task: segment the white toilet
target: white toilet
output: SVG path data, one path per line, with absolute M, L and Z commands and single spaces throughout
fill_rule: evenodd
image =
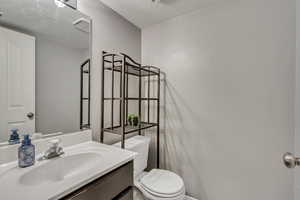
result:
M 148 200 L 181 200 L 185 199 L 185 188 L 184 183 L 181 177 L 174 173 L 170 171 L 159 169 L 153 169 L 149 172 L 145 172 L 147 165 L 149 147 L 150 141 L 150 137 L 140 136 L 135 136 L 125 141 L 125 146 L 127 150 L 133 151 L 138 153 L 137 157 L 134 160 L 134 170 L 135 186 L 143 193 L 144 197 Z M 117 143 L 116 146 L 120 146 L 120 143 Z

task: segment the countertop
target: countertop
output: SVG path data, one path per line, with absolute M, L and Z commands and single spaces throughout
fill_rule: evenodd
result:
M 50 180 L 41 181 L 47 174 L 35 173 L 34 170 L 38 170 L 48 163 L 54 160 L 49 160 L 37 161 L 34 166 L 26 168 L 19 168 L 17 165 L 17 161 L 0 165 L 0 200 L 57 200 L 93 181 L 121 166 L 134 159 L 137 153 L 115 147 L 91 141 L 83 143 L 64 148 L 65 154 L 58 158 L 54 158 L 57 160 L 73 155 L 85 153 L 90 153 L 99 154 L 100 159 L 87 163 L 82 163 L 82 166 L 66 176 L 59 177 L 59 179 L 54 178 Z M 28 185 L 23 177 L 29 174 L 33 174 L 28 180 L 39 180 L 38 184 L 31 183 Z M 56 166 L 58 170 L 63 170 L 64 166 Z M 33 177 L 38 175 L 43 177 L 35 177 Z M 37 158 L 41 156 L 42 155 L 38 155 Z

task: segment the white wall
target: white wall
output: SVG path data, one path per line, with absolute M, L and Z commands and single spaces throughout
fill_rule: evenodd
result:
M 78 10 L 91 17 L 93 21 L 92 24 L 92 56 L 91 79 L 91 103 L 92 119 L 91 123 L 93 131 L 93 135 L 94 139 L 99 140 L 100 126 L 100 112 L 101 82 L 102 60 L 101 56 L 103 50 L 110 51 L 114 51 L 126 53 L 139 62 L 141 59 L 141 30 L 126 20 L 118 14 L 111 9 L 107 7 L 98 0 L 78 0 Z
M 59 132 L 68 133 L 78 131 L 80 130 L 80 66 L 86 59 L 86 50 L 82 49 L 74 48 L 60 44 L 56 41 L 50 40 L 37 34 L 36 39 L 36 93 L 36 132 L 40 132 L 44 134 Z
M 293 200 L 293 181 L 292 170 L 287 170 L 282 163 L 282 155 L 287 151 L 293 151 L 293 115 L 294 91 L 295 11 L 295 0 L 246 0 L 230 0 L 217 2 L 195 12 L 169 20 L 157 25 L 142 30 L 142 62 L 159 66 L 166 74 L 166 124 L 164 160 L 166 167 L 179 173 L 184 179 L 188 193 L 202 200 Z

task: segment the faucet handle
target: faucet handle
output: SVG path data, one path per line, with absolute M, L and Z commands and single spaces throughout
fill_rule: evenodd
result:
M 51 147 L 58 147 L 61 142 L 61 140 L 59 139 L 52 139 L 54 140 L 50 140 L 49 142 L 51 145 Z
M 64 154 L 63 148 L 59 146 L 61 142 L 61 140 L 59 139 L 53 139 L 48 141 L 50 145 L 50 146 L 45 152 L 42 158 L 43 159 L 49 159 L 60 156 L 60 155 Z

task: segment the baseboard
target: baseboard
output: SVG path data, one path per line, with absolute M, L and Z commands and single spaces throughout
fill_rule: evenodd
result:
M 198 200 L 194 198 L 186 195 L 185 200 Z

